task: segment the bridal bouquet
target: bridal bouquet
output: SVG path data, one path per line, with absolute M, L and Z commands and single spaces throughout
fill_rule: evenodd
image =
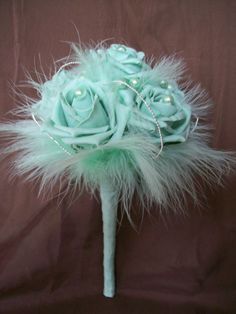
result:
M 9 144 L 0 151 L 2 155 L 17 152 L 14 163 L 15 175 L 26 175 L 29 180 L 41 180 L 41 190 L 60 182 L 68 191 L 82 185 L 94 192 L 96 188 L 100 191 L 103 222 L 104 248 L 104 296 L 113 297 L 115 293 L 115 271 L 114 266 L 116 223 L 118 202 L 129 216 L 133 194 L 137 193 L 143 207 L 146 208 L 155 202 L 161 210 L 173 210 L 177 212 L 183 210 L 185 195 L 190 194 L 196 202 L 200 191 L 196 188 L 195 177 L 199 176 L 209 183 L 214 185 L 235 160 L 231 153 L 223 152 L 209 148 L 207 141 L 208 135 L 207 126 L 202 125 L 202 119 L 207 113 L 208 104 L 202 104 L 202 92 L 199 87 L 189 87 L 190 83 L 182 81 L 183 67 L 182 62 L 171 57 L 166 57 L 155 63 L 147 60 L 144 53 L 119 43 L 107 47 L 100 45 L 94 48 L 84 48 L 74 45 L 74 54 L 68 62 L 64 63 L 50 79 L 40 83 L 30 82 L 40 96 L 38 100 L 19 108 L 20 120 L 0 124 L 0 136 L 7 136 L 10 140 Z

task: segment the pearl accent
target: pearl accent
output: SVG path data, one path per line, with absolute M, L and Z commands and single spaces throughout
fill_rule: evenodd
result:
M 120 46 L 116 49 L 122 52 L 126 51 L 126 48 L 122 46 Z
M 139 83 L 138 79 L 131 79 L 130 81 L 131 85 L 136 86 L 137 86 L 138 82 Z
M 165 96 L 163 99 L 164 102 L 169 103 L 173 103 L 174 101 L 173 97 L 171 96 Z
M 168 82 L 165 80 L 161 80 L 160 83 L 160 87 L 164 89 L 167 89 L 168 87 Z
M 82 96 L 83 93 L 82 90 L 78 89 L 79 90 L 75 91 L 75 94 L 78 96 Z
M 87 91 L 87 90 L 83 88 L 80 88 L 75 91 L 75 95 L 78 97 L 84 97 L 86 95 Z

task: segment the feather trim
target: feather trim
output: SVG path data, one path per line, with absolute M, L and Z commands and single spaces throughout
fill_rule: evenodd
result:
M 143 131 L 138 133 L 134 130 L 120 139 L 93 148 L 81 150 L 71 155 L 66 153 L 68 148 L 65 144 L 65 151 L 46 134 L 32 118 L 32 104 L 19 108 L 18 113 L 23 120 L 0 124 L 0 136 L 8 139 L 7 147 L 1 149 L 1 157 L 17 152 L 17 157 L 14 161 L 14 168 L 13 175 L 27 176 L 27 181 L 41 181 L 40 193 L 60 182 L 68 191 L 79 186 L 89 188 L 92 192 L 99 187 L 101 182 L 107 177 L 112 181 L 120 196 L 120 200 L 125 210 L 129 214 L 131 200 L 136 190 L 143 206 L 147 209 L 153 203 L 157 203 L 161 210 L 172 210 L 176 212 L 183 212 L 185 199 L 187 194 L 191 195 L 196 203 L 199 203 L 203 192 L 203 187 L 199 186 L 196 178 L 201 177 L 205 182 L 213 187 L 217 184 L 222 184 L 222 179 L 236 163 L 235 155 L 230 152 L 224 152 L 208 147 L 209 135 L 209 127 L 201 123 L 208 111 L 209 104 L 204 99 L 204 95 L 199 86 L 190 88 L 190 81 L 182 85 L 186 103 L 192 108 L 192 116 L 200 119 L 195 129 L 195 121 L 192 121 L 189 136 L 187 142 L 165 145 L 161 155 L 157 158 L 158 147 L 149 134 Z M 182 79 L 184 66 L 182 61 L 170 57 L 161 59 L 151 70 L 152 78 L 159 78 L 170 79 L 177 82 Z M 76 47 L 75 54 L 70 61 L 80 61 L 82 68 L 91 69 L 91 76 L 93 67 L 93 56 L 87 52 Z M 31 86 L 42 92 L 43 83 L 30 82 Z M 102 45 L 100 49 L 106 49 Z

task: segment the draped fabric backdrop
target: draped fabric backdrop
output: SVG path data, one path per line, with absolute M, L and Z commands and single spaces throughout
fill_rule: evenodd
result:
M 130 225 L 125 216 L 118 227 L 116 263 L 117 275 L 117 296 L 113 299 L 105 299 L 102 295 L 102 223 L 99 199 L 92 198 L 85 190 L 72 202 L 67 196 L 59 201 L 55 198 L 37 198 L 38 184 L 22 183 L 22 177 L 11 183 L 8 179 L 9 160 L 1 161 L 0 194 L 0 313 L 35 313 L 102 313 L 133 313 L 137 314 L 176 313 L 236 313 L 236 176 L 232 176 L 227 180 L 225 189 L 220 188 L 215 192 L 209 191 L 201 209 L 194 207 L 189 200 L 186 216 L 165 215 L 161 218 L 158 214 L 158 208 L 153 208 L 152 217 L 135 210 L 137 203 L 133 204 L 133 218 L 136 224 L 136 232 Z M 0 108 L 1 120 L 10 118 L 7 112 L 19 104 L 18 96 L 12 94 L 10 86 L 25 79 L 25 68 L 35 79 L 34 68 L 41 72 L 41 65 L 47 75 L 54 59 L 59 59 L 69 54 L 69 45 L 65 42 L 78 41 L 77 29 L 82 42 L 86 44 L 108 39 L 110 43 L 121 42 L 143 51 L 150 57 L 174 54 L 185 59 L 193 80 L 202 84 L 215 104 L 208 118 L 214 127 L 211 145 L 219 149 L 236 150 L 236 70 L 236 1 L 223 0 L 43 0 L 0 0 L 0 64 Z M 24 93 L 35 97 L 35 93 L 24 87 Z

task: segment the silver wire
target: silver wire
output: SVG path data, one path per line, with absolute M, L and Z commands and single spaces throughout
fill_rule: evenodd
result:
M 136 89 L 132 87 L 132 86 L 125 82 L 120 80 L 114 80 L 113 82 L 117 83 L 122 84 L 129 88 L 134 92 L 135 92 L 137 96 L 141 99 L 151 114 L 154 121 L 156 125 L 156 128 L 159 134 L 160 140 L 160 149 L 157 155 L 155 156 L 158 158 L 162 151 L 164 146 L 163 137 L 161 132 L 161 128 L 159 123 L 154 112 L 153 111 L 151 107 L 141 95 L 140 93 L 136 91 Z
M 66 63 L 61 66 L 56 73 L 58 73 L 64 68 L 70 65 L 73 65 L 78 64 L 79 66 L 80 62 L 76 61 L 72 61 L 67 63 Z
M 50 133 L 45 132 L 46 135 L 61 149 L 67 154 L 71 156 L 73 156 L 73 154 L 72 154 L 63 147 L 54 137 L 49 134 Z M 39 122 L 37 120 L 34 114 L 32 112 L 32 117 L 34 121 L 39 127 L 40 129 L 41 127 L 41 126 Z

